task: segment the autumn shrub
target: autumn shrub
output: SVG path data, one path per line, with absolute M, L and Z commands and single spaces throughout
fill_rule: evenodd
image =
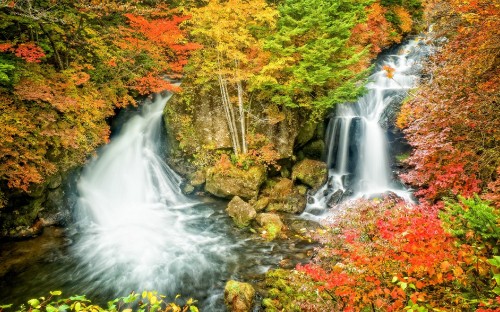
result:
M 0 305 L 0 312 L 14 310 L 17 312 L 36 311 L 47 312 L 67 311 L 84 312 L 130 312 L 134 311 L 141 312 L 165 312 L 169 311 L 176 312 L 198 312 L 198 308 L 195 306 L 196 300 L 188 299 L 183 305 L 176 302 L 180 297 L 180 295 L 176 295 L 174 302 L 169 302 L 164 295 L 160 295 L 155 291 L 144 291 L 140 294 L 132 292 L 127 297 L 120 297 L 107 302 L 107 306 L 103 307 L 80 295 L 74 295 L 64 299 L 60 290 L 51 291 L 47 297 L 34 298 L 27 301 L 27 305 L 22 305 L 14 309 L 11 304 L 7 305 Z
M 461 1 L 434 1 L 434 7 L 439 9 L 434 20 L 436 21 L 435 34 L 449 36 L 444 44 L 424 67 L 430 80 L 424 82 L 411 99 L 403 104 L 397 124 L 403 127 L 408 141 L 414 148 L 408 162 L 414 169 L 402 176 L 403 180 L 417 188 L 416 195 L 431 202 L 439 201 L 443 197 L 455 197 L 460 194 L 469 197 L 476 192 L 486 198 L 498 198 L 498 185 L 500 161 L 499 127 L 500 103 L 500 23 L 499 17 L 500 9 L 494 2 L 483 0 L 466 4 Z

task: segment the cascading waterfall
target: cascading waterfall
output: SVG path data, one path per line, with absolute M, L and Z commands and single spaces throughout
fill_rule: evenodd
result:
M 161 131 L 161 116 L 168 97 L 157 96 L 156 100 L 144 106 L 142 113 L 131 118 L 124 126 L 119 134 L 103 149 L 101 154 L 84 172 L 78 183 L 79 198 L 77 219 L 81 232 L 72 248 L 79 261 L 79 266 L 75 271 L 89 288 L 84 293 L 108 291 L 113 294 L 144 290 L 155 290 L 171 295 L 200 287 L 210 288 L 224 269 L 221 263 L 229 264 L 234 257 L 231 253 L 232 246 L 225 238 L 206 229 L 193 229 L 193 224 L 203 222 L 212 212 L 205 209 L 196 209 L 195 204 L 181 194 L 179 187 L 180 178 L 161 160 L 158 149 Z
M 419 60 L 430 51 L 418 37 L 402 46 L 396 54 L 387 55 L 377 64 L 375 72 L 370 76 L 366 94 L 355 103 L 345 103 L 337 106 L 335 115 L 331 117 L 327 128 L 326 139 L 327 148 L 326 161 L 329 167 L 329 182 L 313 196 L 306 210 L 306 217 L 310 212 L 320 211 L 337 203 L 344 198 L 370 197 L 389 191 L 394 192 L 400 196 L 409 199 L 411 195 L 396 184 L 391 173 L 386 130 L 381 124 L 387 122 L 386 109 L 396 102 L 400 103 L 409 90 L 414 87 L 418 79 L 418 73 L 420 69 Z M 394 69 L 393 77 L 389 77 L 384 65 Z

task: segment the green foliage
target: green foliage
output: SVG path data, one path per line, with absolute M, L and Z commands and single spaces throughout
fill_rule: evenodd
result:
M 352 28 L 366 18 L 365 7 L 372 1 L 338 1 L 288 0 L 278 7 L 280 17 L 278 21 L 276 33 L 266 40 L 265 47 L 272 55 L 269 63 L 253 81 L 253 88 L 258 90 L 278 104 L 289 107 L 300 107 L 316 110 L 324 110 L 331 107 L 337 103 L 351 101 L 357 98 L 363 90 L 363 86 L 358 84 L 367 72 L 357 66 L 366 50 L 358 51 L 348 44 Z
M 165 312 L 169 311 L 176 312 L 199 312 L 198 308 L 195 306 L 196 300 L 188 299 L 183 305 L 176 302 L 180 295 L 177 295 L 173 302 L 169 302 L 164 295 L 159 295 L 157 292 L 143 291 L 141 295 L 133 292 L 126 296 L 117 298 L 112 300 L 107 303 L 107 307 L 102 307 L 93 303 L 83 295 L 74 295 L 67 298 L 61 297 L 62 291 L 51 291 L 48 297 L 33 298 L 27 301 L 27 305 L 22 305 L 14 310 L 17 312 L 61 312 L 65 311 L 84 312 L 130 312 L 134 311 L 141 312 Z M 8 311 L 12 309 L 12 305 L 0 305 L 0 312 L 4 311 Z
M 446 204 L 446 210 L 440 216 L 444 221 L 451 233 L 465 241 L 468 240 L 468 236 L 471 230 L 477 237 L 473 239 L 479 239 L 482 244 L 488 244 L 494 253 L 499 253 L 498 246 L 500 242 L 500 227 L 499 223 L 500 217 L 500 211 L 491 206 L 489 202 L 481 200 L 476 194 L 473 198 L 458 197 L 459 201 L 448 201 Z

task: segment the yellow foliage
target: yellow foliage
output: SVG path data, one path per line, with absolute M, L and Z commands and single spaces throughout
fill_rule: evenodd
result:
M 394 8 L 394 12 L 397 16 L 400 21 L 400 25 L 399 26 L 401 30 L 403 33 L 407 33 L 411 31 L 413 22 L 410 14 L 406 9 L 400 6 L 398 6 Z

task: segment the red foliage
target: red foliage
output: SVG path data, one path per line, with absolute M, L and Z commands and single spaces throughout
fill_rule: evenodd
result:
M 438 29 L 443 29 L 448 34 L 453 31 L 457 34 L 441 49 L 427 66 L 427 70 L 432 74 L 433 79 L 422 86 L 412 100 L 404 104 L 397 124 L 405 129 L 409 143 L 415 148 L 408 162 L 415 170 L 402 176 L 405 181 L 422 189 L 416 193 L 429 201 L 436 201 L 444 196 L 471 195 L 489 187 L 490 197 L 495 199 L 499 176 L 496 169 L 500 166 L 500 148 L 498 143 L 500 139 L 500 76 L 500 8 L 492 2 L 485 0 L 478 0 L 465 4 L 461 1 L 438 1 L 443 7 L 440 16 L 444 13 L 447 18 Z
M 24 44 L 19 44 L 14 50 L 15 55 L 23 59 L 27 62 L 41 63 L 41 57 L 42 59 L 45 55 L 45 54 L 41 48 L 34 43 L 22 43 Z
M 330 308 L 345 311 L 359 311 L 374 305 L 383 311 L 401 311 L 410 301 L 424 305 L 428 304 L 436 308 L 452 305 L 453 296 L 446 288 L 452 286 L 455 281 L 460 280 L 463 273 L 458 256 L 459 251 L 454 244 L 454 238 L 444 231 L 439 220 L 437 207 L 421 206 L 409 207 L 402 203 L 397 203 L 391 200 L 380 202 L 356 202 L 353 207 L 345 208 L 346 212 L 329 225 L 330 230 L 319 237 L 320 241 L 327 245 L 319 249 L 314 264 L 298 266 L 297 270 L 307 273 L 312 279 L 318 282 L 318 291 L 326 291 L 337 305 Z

